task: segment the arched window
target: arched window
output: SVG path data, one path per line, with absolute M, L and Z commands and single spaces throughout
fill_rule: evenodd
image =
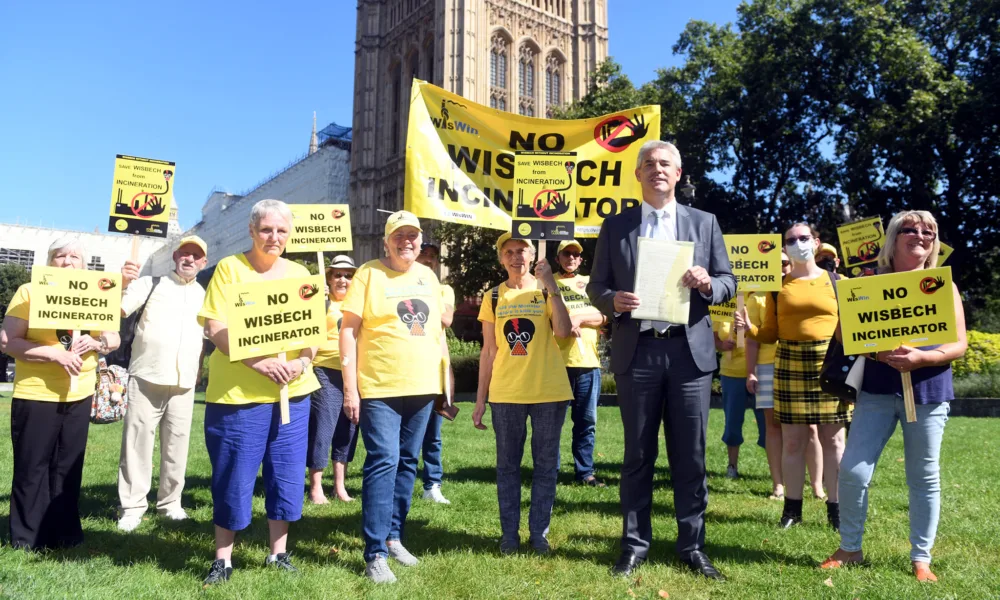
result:
M 492 36 L 490 50 L 490 106 L 502 110 L 507 110 L 508 78 L 507 73 L 508 65 L 509 43 L 505 36 L 498 32 Z
M 546 61 L 546 71 L 545 75 L 546 93 L 546 112 L 547 116 L 551 116 L 551 111 L 552 107 L 559 105 L 563 102 L 561 91 L 563 63 L 556 54 L 550 54 Z
M 528 116 L 535 116 L 535 68 L 537 51 L 529 44 L 523 44 L 519 51 L 518 73 L 519 91 L 519 113 Z
M 390 143 L 391 155 L 394 156 L 398 155 L 400 148 L 400 101 L 402 92 L 401 89 L 401 65 L 397 62 L 390 72 L 390 87 L 391 127 L 390 132 L 391 138 Z

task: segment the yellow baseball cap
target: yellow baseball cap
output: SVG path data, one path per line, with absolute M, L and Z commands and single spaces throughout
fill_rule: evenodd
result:
M 826 252 L 832 254 L 835 258 L 839 258 L 838 252 L 834 246 L 828 243 L 822 243 L 820 248 L 817 254 Z
M 401 227 L 407 226 L 411 226 L 422 232 L 418 218 L 412 213 L 404 210 L 400 210 L 390 215 L 387 220 L 384 232 L 384 237 L 387 238 L 395 231 Z
M 574 239 L 565 240 L 560 243 L 557 250 L 557 254 L 568 248 L 575 247 L 578 251 L 582 253 L 583 249 L 580 243 Z
M 505 243 L 513 238 L 511 232 L 505 232 L 497 239 L 496 246 L 498 257 L 501 255 L 502 249 Z M 525 242 L 529 247 L 533 247 L 529 240 L 517 238 L 517 241 Z
M 175 248 L 175 251 L 188 244 L 193 244 L 200 248 L 207 257 L 207 246 L 206 242 L 196 235 L 182 237 L 178 242 Z

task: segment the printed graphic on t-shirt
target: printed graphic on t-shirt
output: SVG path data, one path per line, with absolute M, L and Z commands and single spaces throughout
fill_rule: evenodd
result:
M 72 345 L 72 332 L 68 330 L 61 330 L 57 329 L 56 332 L 57 338 L 64 348 L 65 350 L 69 350 Z
M 528 356 L 528 345 L 533 338 L 535 327 L 532 321 L 528 319 L 518 318 L 514 318 L 505 322 L 503 328 L 504 334 L 510 349 L 510 356 Z
M 408 328 L 411 336 L 424 336 L 425 332 L 424 325 L 426 324 L 429 312 L 429 308 L 427 304 L 419 299 L 410 299 L 401 301 L 397 305 L 397 313 L 402 321 Z

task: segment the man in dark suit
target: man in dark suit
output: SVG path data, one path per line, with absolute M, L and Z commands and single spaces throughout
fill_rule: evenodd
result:
M 719 225 L 713 214 L 676 204 L 675 187 L 681 176 L 681 158 L 675 146 L 661 141 L 649 141 L 641 148 L 635 172 L 643 190 L 643 204 L 604 221 L 598 238 L 588 294 L 592 302 L 613 324 L 611 367 L 616 379 L 619 405 L 624 426 L 625 454 L 621 475 L 620 499 L 624 519 L 620 558 L 611 571 L 616 575 L 627 576 L 646 559 L 652 539 L 651 515 L 654 465 L 658 452 L 658 429 L 663 422 L 673 485 L 678 534 L 677 547 L 680 559 L 691 569 L 713 579 L 723 579 L 704 552 L 704 516 L 707 506 L 705 446 L 712 373 L 718 367 L 708 306 L 728 301 L 737 290 Z M 637 241 L 639 237 L 695 242 L 693 266 L 683 275 L 682 284 L 691 289 L 688 323 L 633 320 L 630 312 L 640 306 L 640 298 L 634 293 Z

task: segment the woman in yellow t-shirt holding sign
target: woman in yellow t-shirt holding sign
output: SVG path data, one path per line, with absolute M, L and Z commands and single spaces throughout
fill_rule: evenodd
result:
M 417 262 L 423 233 L 416 215 L 401 210 L 388 217 L 384 232 L 385 258 L 364 263 L 357 271 L 342 307 L 343 317 L 340 338 L 340 349 L 344 387 L 344 413 L 359 426 L 367 452 L 363 470 L 362 503 L 365 573 L 374 583 L 391 583 L 396 579 L 387 562 L 388 556 L 407 567 L 419 562 L 400 542 L 411 499 L 421 447 L 435 397 L 443 391 L 442 304 L 439 280 L 432 270 Z
M 78 545 L 84 540 L 78 505 L 91 408 L 97 380 L 98 352 L 106 354 L 119 346 L 119 335 L 116 331 L 83 333 L 75 341 L 70 331 L 29 328 L 32 283 L 19 286 L 10 302 L 0 335 L 0 350 L 16 359 L 16 371 L 11 408 L 11 436 L 13 448 L 13 475 L 10 498 L 10 542 L 13 547 L 37 550 Z M 86 270 L 86 257 L 78 239 L 61 238 L 49 247 L 47 266 Z M 70 390 L 72 376 L 78 377 L 75 391 Z
M 497 241 L 498 256 L 508 275 L 508 280 L 485 293 L 479 317 L 482 324 L 484 342 L 480 360 L 478 389 L 473 421 L 476 428 L 487 429 L 482 423 L 488 394 L 496 440 L 497 462 L 497 488 L 502 536 L 500 546 L 501 553 L 510 554 L 519 550 L 521 483 L 520 467 L 526 436 L 527 419 L 531 418 L 533 474 L 529 527 L 529 543 L 537 554 L 549 553 L 547 535 L 556 492 L 560 435 L 567 407 L 572 396 L 568 378 L 557 375 L 565 370 L 565 363 L 553 336 L 564 338 L 571 336 L 571 320 L 550 267 L 544 258 L 537 263 L 534 277 L 528 272 L 536 254 L 530 243 L 505 233 Z M 542 283 L 545 289 L 537 289 L 537 283 Z
M 228 580 L 232 573 L 232 554 L 236 532 L 247 527 L 251 522 L 253 490 L 262 463 L 271 552 L 264 565 L 295 573 L 286 550 L 289 523 L 301 518 L 303 504 L 302 479 L 306 466 L 307 435 L 310 409 L 309 396 L 320 387 L 310 365 L 317 348 L 286 352 L 286 361 L 273 356 L 251 358 L 231 363 L 229 356 L 227 288 L 230 284 L 309 277 L 305 267 L 281 257 L 292 228 L 292 214 L 285 202 L 261 199 L 252 209 L 249 227 L 252 247 L 249 251 L 224 258 L 217 265 L 198 316 L 207 336 L 217 347 L 209 358 L 209 381 L 206 393 L 205 440 L 212 468 L 213 521 L 215 525 L 215 558 L 204 584 L 209 585 Z M 280 424 L 279 389 L 288 384 L 290 423 Z
M 582 245 L 575 240 L 565 240 L 559 244 L 556 257 L 560 272 L 557 282 L 561 296 L 570 314 L 572 328 L 570 337 L 556 339 L 566 365 L 573 396 L 569 414 L 573 422 L 572 435 L 572 448 L 576 481 L 594 487 L 605 487 L 595 476 L 593 460 L 597 414 L 597 405 L 601 388 L 601 372 L 598 351 L 599 328 L 605 324 L 606 318 L 591 304 L 585 290 L 590 278 L 577 273 L 582 264 Z

